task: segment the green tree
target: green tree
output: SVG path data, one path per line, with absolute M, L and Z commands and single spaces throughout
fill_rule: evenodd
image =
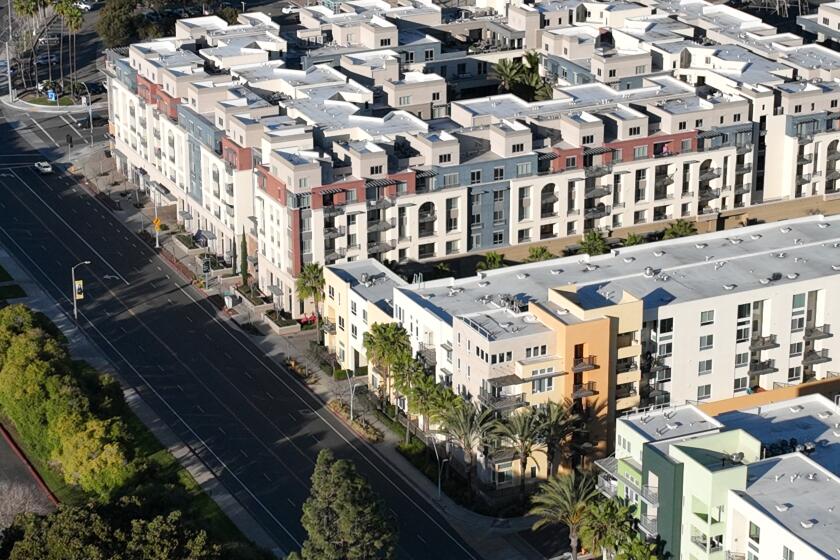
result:
M 319 342 L 322 340 L 320 330 L 320 303 L 323 299 L 324 287 L 325 283 L 322 266 L 318 263 L 313 262 L 304 264 L 299 275 L 296 280 L 296 290 L 299 298 L 304 299 L 312 299 L 315 308 L 316 320 L 316 330 Z
M 523 63 L 525 67 L 528 74 L 534 76 L 539 76 L 540 56 L 538 52 L 534 50 L 526 51 L 523 56 Z
M 493 74 L 500 82 L 499 88 L 502 91 L 510 92 L 515 85 L 522 81 L 526 73 L 525 68 L 521 62 L 516 62 L 507 58 L 497 61 L 493 67 Z
M 390 399 L 390 393 L 391 370 L 396 363 L 405 356 L 410 355 L 411 347 L 408 332 L 399 324 L 395 322 L 389 323 L 374 323 L 363 336 L 363 343 L 368 361 L 372 364 L 382 377 L 384 382 L 384 399 Z
M 409 403 L 413 412 L 423 417 L 427 422 L 438 414 L 438 404 L 437 393 L 444 388 L 439 385 L 436 381 L 434 375 L 422 375 L 417 378 L 412 387 L 410 392 L 411 396 Z
M 444 278 L 452 276 L 452 272 L 450 264 L 447 262 L 438 262 L 433 268 L 435 276 L 439 278 Z
M 634 233 L 629 233 L 622 242 L 622 245 L 626 247 L 629 246 L 633 246 L 645 243 L 645 238 L 641 235 Z
M 358 473 L 351 462 L 335 459 L 329 450 L 323 449 L 319 454 L 311 482 L 310 496 L 303 506 L 302 524 L 308 535 L 301 552 L 303 560 L 373 560 L 394 558 L 397 538 L 393 524 L 389 518 L 385 507 L 366 481 Z
M 248 262 L 247 258 L 248 254 L 248 249 L 247 242 L 244 230 L 241 235 L 239 257 L 239 271 L 243 288 L 248 286 L 248 281 L 250 276 L 248 268 Z M 323 285 L 321 288 L 321 293 L 323 290 Z M 300 294 L 300 289 L 298 286 L 298 291 Z
M 504 258 L 502 254 L 495 251 L 490 251 L 484 254 L 483 260 L 476 264 L 476 270 L 490 270 L 504 267 Z
M 542 433 L 542 438 L 546 445 L 548 468 L 548 477 L 555 477 L 562 456 L 567 448 L 567 444 L 570 438 L 580 427 L 582 423 L 580 416 L 573 412 L 573 402 L 567 399 L 563 402 L 547 401 L 540 409 Z
M 496 421 L 493 431 L 495 435 L 499 437 L 501 448 L 511 451 L 520 464 L 520 496 L 524 504 L 526 497 L 526 473 L 529 460 L 537 453 L 546 453 L 542 445 L 542 423 L 539 413 L 534 409 L 529 407 L 523 412 L 511 414 L 508 418 Z
M 533 530 L 537 530 L 542 527 L 554 524 L 565 524 L 568 528 L 572 560 L 577 560 L 579 535 L 579 531 L 587 519 L 588 513 L 587 509 L 588 503 L 596 497 L 598 493 L 591 478 L 574 471 L 569 474 L 565 474 L 549 480 L 541 487 L 540 491 L 531 498 L 532 507 L 528 514 L 539 517 L 533 526 Z
M 630 541 L 622 545 L 616 556 L 616 560 L 658 560 L 662 557 L 659 553 L 659 547 L 658 543 L 648 542 L 642 535 L 636 534 Z
M 225 20 L 229 24 L 233 25 L 238 23 L 239 11 L 234 8 L 230 6 L 223 6 L 217 10 L 215 14 Z
M 672 224 L 666 228 L 663 235 L 663 239 L 671 239 L 689 236 L 693 235 L 697 233 L 695 224 L 682 219 L 678 219 Z
M 19 517 L 9 531 L 14 537 L 14 543 L 9 556 L 9 560 L 108 560 L 121 558 L 113 540 L 113 532 L 109 523 L 90 506 L 80 507 L 61 505 L 55 513 L 43 517 L 32 514 L 25 514 Z
M 126 559 L 136 558 L 146 560 L 215 560 L 221 558 L 220 546 L 210 543 L 207 533 L 203 530 L 195 531 L 184 527 L 181 511 L 172 511 L 165 516 L 159 515 L 150 520 L 140 519 L 132 520 L 130 532 L 127 536 L 122 537 L 125 541 Z
M 99 15 L 96 27 L 98 33 L 106 47 L 110 48 L 129 45 L 137 35 L 136 19 L 134 14 L 136 3 L 132 0 L 107 0 Z
M 549 260 L 556 257 L 549 251 L 547 247 L 541 245 L 539 246 L 533 246 L 529 248 L 529 253 L 526 262 L 535 262 Z
M 602 234 L 596 230 L 588 230 L 583 236 L 580 245 L 579 253 L 584 253 L 593 256 L 599 255 L 607 252 L 608 248 L 607 244 Z
M 422 363 L 410 356 L 410 354 L 404 354 L 398 359 L 393 368 L 394 386 L 403 396 L 405 400 L 406 427 L 405 440 L 406 445 L 410 442 L 411 426 L 410 420 L 414 397 L 414 389 L 419 381 L 423 378 L 434 377 L 427 374 Z
M 474 404 L 455 405 L 442 412 L 441 421 L 443 430 L 451 440 L 463 450 L 468 489 L 471 495 L 473 491 L 472 483 L 474 476 L 477 451 L 490 433 L 493 426 L 492 413 L 490 409 L 482 411 Z
M 635 533 L 632 522 L 631 507 L 615 499 L 609 500 L 596 500 L 589 504 L 587 517 L 580 531 L 581 539 L 585 548 L 591 551 L 600 549 L 603 560 L 610 558 L 633 537 Z

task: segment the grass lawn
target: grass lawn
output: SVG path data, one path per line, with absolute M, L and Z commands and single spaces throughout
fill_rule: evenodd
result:
M 56 106 L 56 101 L 50 101 L 47 97 L 41 96 L 31 96 L 33 97 L 24 98 L 24 101 L 35 104 L 39 105 L 52 106 Z M 59 98 L 58 106 L 65 106 L 74 105 L 75 103 L 72 97 L 64 96 Z
M 13 279 L 11 275 L 1 266 L 0 267 L 0 282 L 5 282 L 10 281 Z
M 10 284 L 12 285 L 0 286 L 0 300 L 7 299 L 11 299 L 25 297 L 26 295 L 25 291 L 17 284 Z

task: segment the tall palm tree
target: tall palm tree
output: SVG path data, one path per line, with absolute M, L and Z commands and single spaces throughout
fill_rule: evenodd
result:
M 539 76 L 540 55 L 536 50 L 532 50 L 524 53 L 523 58 L 523 62 L 529 74 Z
M 524 412 L 516 413 L 505 419 L 496 422 L 493 431 L 500 439 L 501 447 L 513 452 L 515 458 L 519 458 L 520 468 L 520 496 L 524 504 L 526 497 L 526 472 L 529 460 L 537 453 L 547 453 L 542 446 L 542 422 L 540 416 L 535 409 L 529 407 Z
M 405 440 L 407 446 L 410 442 L 410 426 L 411 409 L 414 399 L 414 390 L 420 379 L 431 377 L 426 372 L 422 363 L 417 360 L 412 358 L 409 354 L 404 354 L 398 358 L 393 367 L 394 386 L 403 396 L 405 400 L 406 429 Z
M 77 36 L 82 27 L 83 21 L 83 15 L 81 10 L 74 4 L 68 8 L 64 21 L 70 34 L 70 61 L 72 80 L 72 90 L 75 95 L 76 83 L 77 59 Z
M 489 409 L 482 411 L 474 404 L 466 403 L 460 406 L 456 405 L 444 411 L 441 418 L 443 430 L 448 436 L 450 440 L 461 448 L 464 454 L 468 490 L 472 496 L 473 488 L 472 483 L 474 474 L 477 452 L 492 429 L 492 411 Z
M 596 230 L 588 230 L 582 238 L 580 246 L 580 253 L 585 253 L 591 256 L 599 255 L 607 252 L 608 247 L 604 238 L 600 232 Z
M 505 91 L 510 92 L 514 85 L 520 82 L 523 78 L 525 74 L 525 68 L 521 62 L 515 62 L 510 59 L 501 59 L 493 66 L 493 73 L 500 82 L 499 89 Z
M 624 239 L 622 243 L 623 246 L 632 246 L 641 244 L 645 243 L 645 238 L 641 235 L 634 233 L 629 233 Z
M 549 260 L 555 257 L 545 246 L 540 245 L 540 246 L 529 247 L 529 253 L 526 262 L 535 262 Z
M 694 223 L 682 219 L 678 219 L 665 230 L 663 237 L 663 239 L 671 239 L 689 236 L 693 235 L 697 233 Z
M 637 533 L 630 541 L 622 545 L 616 557 L 616 560 L 659 560 L 661 557 L 658 550 L 660 546 L 656 543 L 648 542 L 645 538 Z
M 421 375 L 416 380 L 410 390 L 411 396 L 409 403 L 411 410 L 422 417 L 428 428 L 428 423 L 437 413 L 437 392 L 444 388 L 437 384 L 434 375 Z
M 600 549 L 603 560 L 613 557 L 618 550 L 631 540 L 635 533 L 632 522 L 631 507 L 615 499 L 594 501 L 589 506 L 588 516 L 581 529 L 581 539 L 585 548 L 591 551 Z
M 504 267 L 504 260 L 503 254 L 494 251 L 490 251 L 485 254 L 483 260 L 476 264 L 476 270 L 490 270 Z
M 562 402 L 549 401 L 540 408 L 542 437 L 545 442 L 548 462 L 548 477 L 555 477 L 560 458 L 563 454 L 563 450 L 572 434 L 581 427 L 582 419 L 573 410 L 573 404 L 571 400 L 567 399 Z
M 587 518 L 588 513 L 587 509 L 588 503 L 596 497 L 598 493 L 591 478 L 576 471 L 551 479 L 543 485 L 539 492 L 531 498 L 532 507 L 528 514 L 539 517 L 532 529 L 537 530 L 544 526 L 555 524 L 564 524 L 568 526 L 572 560 L 577 560 L 579 535 L 580 530 Z
M 322 267 L 318 262 L 304 264 L 296 280 L 296 290 L 299 298 L 304 299 L 312 299 L 316 315 L 316 330 L 319 342 L 322 340 L 320 332 L 320 309 L 319 305 L 323 298 L 324 287 L 325 283 Z
M 533 96 L 535 101 L 544 101 L 553 99 L 554 95 L 554 89 L 552 85 L 544 80 L 541 80 L 540 84 L 536 87 Z
M 390 386 L 391 368 L 399 361 L 412 352 L 408 332 L 398 323 L 392 322 L 390 323 L 373 323 L 363 337 L 363 345 L 365 349 L 368 361 L 377 369 L 384 379 L 384 399 L 390 399 Z

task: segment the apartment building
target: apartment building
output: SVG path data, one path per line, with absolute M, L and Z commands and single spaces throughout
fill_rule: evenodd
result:
M 714 559 L 759 558 L 815 559 L 840 557 L 836 537 L 839 518 L 834 505 L 840 494 L 840 456 L 835 442 L 839 410 L 836 404 L 822 395 L 810 395 L 750 409 L 725 413 L 713 419 L 692 405 L 647 409 L 618 419 L 614 455 L 596 462 L 600 470 L 598 486 L 605 495 L 620 497 L 637 506 L 638 526 L 643 535 L 662 538 L 667 553 L 676 558 Z

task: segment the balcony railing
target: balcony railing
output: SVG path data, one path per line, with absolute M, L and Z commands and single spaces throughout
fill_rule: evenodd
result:
M 603 475 L 599 474 L 597 480 L 597 487 L 606 497 L 611 498 L 615 497 L 617 492 L 617 481 L 610 477 Z
M 801 186 L 802 185 L 809 183 L 812 179 L 811 174 L 803 174 L 805 175 L 797 176 L 796 179 L 796 184 Z
M 654 187 L 661 187 L 670 185 L 674 183 L 673 175 L 657 175 L 654 180 Z
M 712 180 L 721 176 L 721 168 L 711 168 L 699 174 L 699 181 L 708 181 Z
M 699 190 L 699 199 L 703 201 L 712 199 L 720 197 L 720 189 L 716 188 L 704 188 Z
M 840 151 L 834 151 L 827 154 L 827 160 L 831 161 L 835 161 L 839 159 L 840 159 Z
M 757 351 L 766 350 L 779 347 L 776 335 L 772 334 L 767 336 L 753 335 L 750 342 L 750 350 Z
M 611 194 L 611 189 L 606 187 L 590 187 L 585 190 L 584 194 L 584 198 L 597 198 L 605 196 Z
M 831 361 L 828 351 L 828 349 L 822 349 L 820 350 L 814 350 L 807 352 L 803 355 L 802 362 L 803 365 L 814 365 L 824 363 Z
M 395 227 L 397 222 L 392 218 L 390 219 L 379 219 L 368 222 L 368 232 L 379 232 L 386 231 Z
M 756 361 L 751 361 L 749 365 L 749 373 L 752 375 L 760 375 L 773 373 L 779 370 L 775 365 L 775 360 L 769 359 L 770 360 Z
M 595 360 L 595 356 L 587 356 L 580 358 L 574 358 L 573 372 L 578 373 L 587 371 L 599 368 Z
M 437 218 L 436 213 L 432 212 L 423 212 L 418 215 L 418 223 L 425 223 L 434 222 Z
M 417 357 L 429 367 L 434 368 L 436 365 L 436 349 L 434 345 L 429 345 L 420 342 L 417 353 Z
M 811 154 L 803 154 L 797 157 L 797 164 L 799 165 L 803 165 L 811 163 L 813 159 L 813 155 Z
M 816 340 L 828 338 L 832 337 L 833 335 L 830 330 L 830 325 L 826 324 L 820 326 L 806 327 L 804 334 L 804 340 Z
M 367 200 L 367 207 L 369 210 L 378 209 L 386 209 L 391 207 L 394 203 L 393 199 L 387 198 L 383 198 L 376 200 Z
M 657 524 L 657 520 L 656 516 L 642 515 L 639 519 L 639 526 L 648 536 L 655 537 L 658 535 Z
M 734 194 L 737 195 L 749 194 L 751 191 L 751 183 L 745 183 L 740 185 L 736 185 L 734 190 Z
M 329 218 L 333 218 L 346 212 L 344 206 L 325 206 L 323 209 L 324 217 Z
M 641 488 L 641 497 L 648 503 L 654 505 L 658 505 L 658 487 L 650 486 L 651 485 L 646 485 Z
M 600 177 L 612 173 L 612 166 L 608 165 L 593 165 L 585 168 L 585 177 L 593 177 L 591 178 Z
M 604 205 L 601 205 L 593 207 L 584 209 L 584 219 L 596 219 L 610 214 L 611 210 L 610 206 Z
M 736 146 L 736 154 L 741 155 L 743 155 L 747 153 L 752 151 L 754 145 L 750 144 L 740 144 Z
M 344 226 L 337 227 L 326 227 L 324 231 L 324 239 L 335 239 L 344 236 L 346 232 Z
M 321 318 L 321 330 L 326 333 L 332 335 L 336 334 L 336 324 L 325 318 Z
M 522 406 L 526 404 L 524 397 L 524 394 L 506 395 L 502 394 L 495 394 L 482 388 L 479 393 L 479 400 L 483 405 L 496 410 L 502 410 Z
M 638 368 L 638 363 L 634 360 L 629 361 L 625 362 L 618 361 L 616 365 L 616 372 L 620 374 L 639 369 Z
M 579 399 L 589 397 L 597 394 L 596 385 L 594 381 L 578 384 L 573 385 L 572 398 L 575 399 Z
M 752 169 L 752 164 L 750 163 L 746 163 L 742 164 L 737 164 L 735 168 L 735 170 L 736 174 L 743 174 L 748 173 L 753 170 Z
M 367 250 L 369 254 L 378 254 L 393 250 L 396 246 L 395 242 L 381 241 L 377 241 L 368 243 Z

